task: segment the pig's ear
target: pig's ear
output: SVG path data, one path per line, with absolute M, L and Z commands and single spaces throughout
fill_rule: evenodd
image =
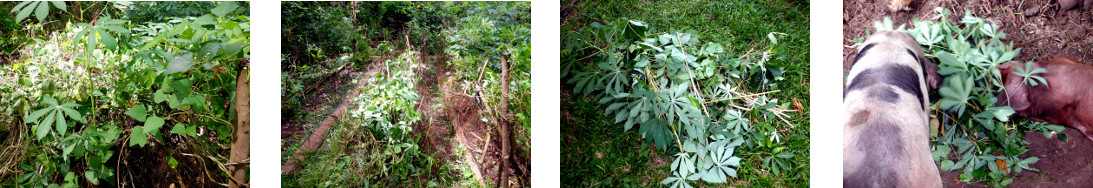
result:
M 998 67 L 1002 76 L 1004 84 L 1004 91 L 997 94 L 998 101 L 996 106 L 1002 106 L 1007 105 L 1016 111 L 1021 111 L 1029 108 L 1030 104 L 1028 98 L 1030 85 L 1022 87 L 1022 82 L 1021 78 L 1012 74 L 1012 67 L 1021 63 L 1010 62 Z
M 937 73 L 939 68 L 938 67 L 938 66 L 934 64 L 927 61 L 925 61 L 921 63 L 923 63 L 925 68 L 927 80 L 928 85 L 933 89 L 937 89 L 943 81 L 943 77 L 942 77 Z

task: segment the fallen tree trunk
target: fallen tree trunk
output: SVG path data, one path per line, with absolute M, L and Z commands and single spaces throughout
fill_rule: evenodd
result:
M 305 154 L 316 150 L 322 146 L 324 138 L 328 134 L 334 123 L 336 123 L 337 119 L 343 116 L 347 107 L 351 101 L 352 97 L 359 95 L 361 86 L 362 87 L 369 82 L 360 80 L 350 93 L 336 108 L 315 130 L 301 145 L 300 149 L 295 152 L 291 158 L 287 160 L 285 164 L 281 168 L 281 172 L 284 174 L 291 174 L 297 170 L 298 170 L 298 163 L 305 160 Z M 360 78 L 370 78 L 384 67 L 373 67 Z
M 250 108 L 249 101 L 250 97 L 249 86 L 249 62 L 242 62 L 238 71 L 236 86 L 235 102 L 234 107 L 236 111 L 236 122 L 233 132 L 233 141 L 230 154 L 229 163 L 239 163 L 245 160 L 249 160 L 250 148 Z M 243 186 L 249 183 L 246 177 L 249 165 L 234 165 L 229 168 L 231 178 L 238 181 L 242 181 L 244 185 L 237 184 L 233 180 L 228 186 L 233 188 Z
M 324 138 L 329 132 L 332 126 L 337 120 L 339 118 L 343 116 L 346 108 L 351 100 L 349 98 L 343 100 L 331 115 L 326 118 L 307 140 L 305 140 L 300 149 L 293 154 L 293 157 L 288 160 L 284 166 L 282 166 L 281 171 L 284 174 L 291 174 L 296 170 L 298 165 L 297 163 L 305 160 L 305 152 L 311 152 L 316 150 L 322 146 Z M 354 87 L 354 91 L 348 96 L 353 97 L 357 96 L 360 92 L 359 88 L 363 86 L 367 81 L 361 81 Z

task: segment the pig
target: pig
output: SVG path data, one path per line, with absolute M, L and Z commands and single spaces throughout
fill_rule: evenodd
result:
M 910 4 L 913 0 L 891 0 L 889 7 L 889 11 L 894 13 L 899 11 L 910 10 Z
M 887 31 L 877 33 L 870 37 L 859 50 L 851 66 L 843 96 L 844 114 L 842 118 L 843 130 L 843 187 L 941 187 L 941 180 L 938 169 L 932 157 L 929 145 L 929 102 L 928 87 L 935 88 L 940 82 L 936 66 L 925 59 L 921 47 L 910 35 L 902 31 Z
M 1004 83 L 1004 91 L 997 94 L 998 101 L 995 106 L 1010 106 L 1018 115 L 1030 118 L 1031 120 L 1068 126 L 1076 129 L 1083 133 L 1087 138 L 1093 141 L 1093 100 L 1093 66 L 1082 64 L 1073 59 L 1066 57 L 1058 57 L 1045 61 L 1035 62 L 1033 68 L 1045 68 L 1047 73 L 1034 74 L 1043 78 L 1048 83 L 1035 86 L 1023 83 L 1024 78 L 1014 73 L 1017 67 L 1024 67 L 1026 63 L 1009 62 L 998 67 Z

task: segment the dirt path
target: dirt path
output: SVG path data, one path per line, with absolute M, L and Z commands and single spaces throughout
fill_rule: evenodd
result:
M 487 117 L 482 110 L 486 107 L 475 97 L 464 93 L 456 81 L 445 82 L 448 78 L 448 67 L 442 67 L 446 63 L 436 63 L 448 60 L 446 56 L 427 56 L 428 61 L 420 63 L 426 67 L 419 71 L 420 82 L 416 87 L 417 92 L 422 96 L 416 108 L 423 120 L 413 125 L 414 129 L 424 136 L 420 143 L 426 152 L 432 153 L 448 162 L 460 160 L 472 167 L 474 173 L 479 184 L 485 186 L 486 178 L 494 183 L 501 157 L 501 144 L 498 130 L 483 120 Z M 530 157 L 513 156 L 514 163 L 506 173 L 518 182 L 525 185 L 530 181 L 530 175 L 522 170 L 517 166 L 529 164 Z M 455 147 L 462 147 L 465 151 L 458 156 L 453 152 Z M 523 149 L 515 148 L 514 154 L 522 153 Z
M 1089 1 L 1072 10 L 1061 10 L 1058 4 L 1051 0 L 997 0 L 993 1 L 979 0 L 960 1 L 946 0 L 912 1 L 911 7 L 915 10 L 890 14 L 886 10 L 889 1 L 858 1 L 844 0 L 843 7 L 843 76 L 847 73 L 855 51 L 853 38 L 864 38 L 866 29 L 876 31 L 872 27 L 873 21 L 881 20 L 886 16 L 891 16 L 896 25 L 909 24 L 912 19 L 927 20 L 935 16 L 934 7 L 944 7 L 953 12 L 950 20 L 959 21 L 966 10 L 971 11 L 974 15 L 1000 25 L 1000 30 L 1009 36 L 1002 42 L 1012 42 L 1015 48 L 1023 48 L 1014 61 L 1042 61 L 1057 56 L 1068 56 L 1086 64 L 1093 64 L 1093 37 L 1089 37 L 1093 30 L 1093 1 Z M 1029 166 L 1040 170 L 1040 172 L 1025 171 L 1017 174 L 1017 179 L 1009 186 L 1014 187 L 1090 187 L 1093 183 L 1093 144 L 1071 128 L 1063 132 L 1071 138 L 1065 142 L 1052 138 L 1048 139 L 1038 132 L 1026 132 L 1024 139 L 1029 142 L 1029 153 L 1019 157 L 1039 157 L 1040 161 Z M 968 187 L 974 185 L 962 184 L 955 184 L 954 179 L 960 174 L 956 171 L 941 173 L 945 187 Z
M 340 103 L 328 117 L 327 115 L 322 122 L 302 144 L 300 150 L 297 150 L 289 160 L 282 166 L 281 171 L 282 173 L 287 174 L 291 173 L 298 169 L 296 164 L 305 160 L 304 154 L 308 152 L 314 151 L 322 146 L 324 139 L 334 123 L 343 115 L 347 107 L 351 105 L 352 101 L 350 99 L 356 97 L 361 90 L 356 88 L 365 87 L 368 82 L 363 78 L 372 78 L 381 68 L 381 63 L 371 63 L 367 71 L 360 76 L 357 84 L 350 90 L 348 95 L 344 95 Z
M 309 93 L 304 94 L 301 106 L 304 109 L 282 109 L 282 116 L 283 118 L 281 128 L 282 150 L 286 149 L 312 133 L 318 124 L 325 120 L 325 116 L 318 116 L 314 115 L 310 116 L 297 117 L 294 113 L 287 113 L 290 111 L 298 111 L 306 113 L 331 114 L 338 104 L 347 99 L 351 99 L 357 96 L 347 94 L 353 89 L 358 88 L 352 82 L 355 78 L 360 82 L 365 82 L 364 78 L 369 78 L 369 76 L 361 76 L 371 72 L 373 76 L 375 71 L 382 66 L 370 66 L 369 68 L 361 70 L 346 68 L 336 72 L 322 84 L 318 84 L 316 89 Z M 383 63 L 371 63 L 374 65 Z

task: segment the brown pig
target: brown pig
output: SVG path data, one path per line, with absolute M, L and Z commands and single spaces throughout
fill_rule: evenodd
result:
M 1025 63 L 1010 62 L 998 67 L 1004 82 L 1005 92 L 1001 92 L 997 95 L 998 101 L 997 106 L 1009 105 L 1019 115 L 1030 118 L 1031 120 L 1069 126 L 1078 130 L 1091 140 L 1093 140 L 1093 66 L 1081 64 L 1073 59 L 1065 57 L 1057 57 L 1047 61 L 1035 62 L 1033 68 L 1044 68 L 1047 72 L 1034 75 L 1045 78 L 1047 83 L 1034 86 L 1023 83 L 1024 77 L 1015 74 L 1016 67 L 1024 67 Z
M 894 13 L 899 11 L 910 10 L 910 6 L 909 6 L 912 1 L 913 0 L 891 0 L 889 7 L 889 11 Z

